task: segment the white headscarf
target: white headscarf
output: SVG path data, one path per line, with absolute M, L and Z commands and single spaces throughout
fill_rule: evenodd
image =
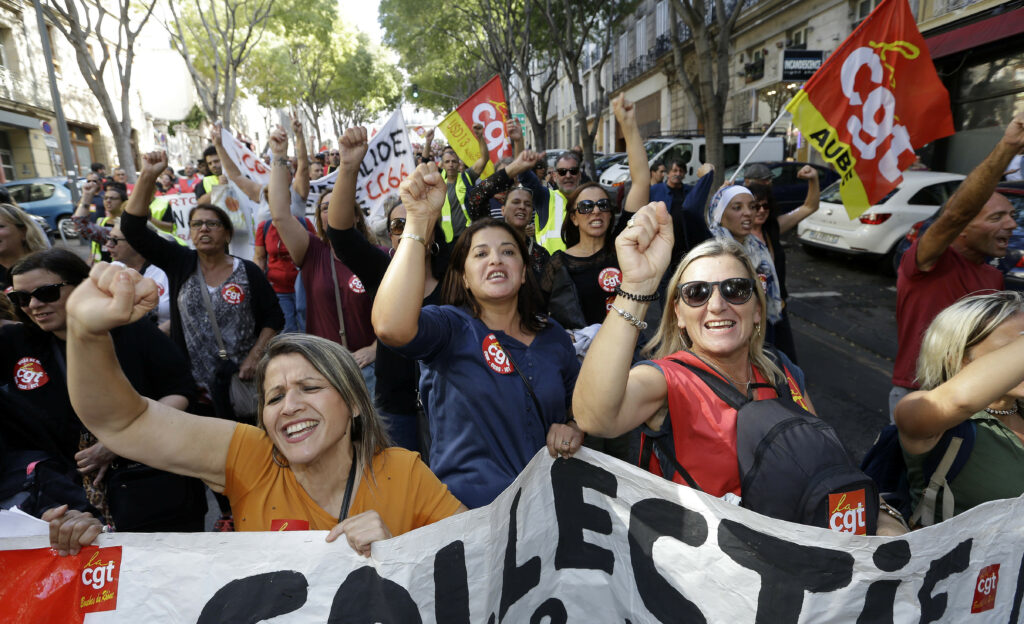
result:
M 769 249 L 765 243 L 755 235 L 750 234 L 741 242 L 756 271 L 767 296 L 767 304 L 768 320 L 773 323 L 777 322 L 781 319 L 782 301 L 779 281 Z M 708 228 L 716 238 L 734 240 L 733 234 L 721 224 L 724 211 L 735 197 L 743 194 L 754 195 L 746 187 L 738 185 L 729 185 L 717 191 L 711 201 L 708 217 Z

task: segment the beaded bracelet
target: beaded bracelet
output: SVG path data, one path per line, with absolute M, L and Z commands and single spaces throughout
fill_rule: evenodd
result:
M 423 237 L 415 234 L 409 233 L 403 233 L 399 238 L 414 240 L 421 243 L 426 247 L 427 245 L 426 239 Z
M 620 309 L 613 305 L 610 305 L 611 309 L 617 313 L 630 324 L 643 332 L 648 327 L 648 323 L 628 312 L 624 310 Z
M 649 295 L 639 295 L 630 293 L 623 291 L 620 287 L 616 287 L 615 292 L 617 295 L 636 302 L 651 302 L 660 298 L 660 292 L 656 290 L 655 292 Z

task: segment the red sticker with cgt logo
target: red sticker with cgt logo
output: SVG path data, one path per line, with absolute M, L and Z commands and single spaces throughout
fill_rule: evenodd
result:
M 488 334 L 485 338 L 482 345 L 483 355 L 485 360 L 490 368 L 496 372 L 502 374 L 511 374 L 513 370 L 512 364 L 494 334 Z
M 829 494 L 829 524 L 832 531 L 852 533 L 859 535 L 866 535 L 866 517 L 865 490 L 861 489 L 856 491 L 834 494 Z
M 614 293 L 616 289 L 621 283 L 621 271 L 614 267 L 606 267 L 600 271 L 598 278 L 599 282 L 599 285 L 605 292 Z
M 301 519 L 272 519 L 270 529 L 272 531 L 304 531 L 309 530 L 310 526 L 309 521 Z
M 979 573 L 976 583 L 974 597 L 972 602 L 971 613 L 977 613 L 989 610 L 994 608 L 998 583 L 999 570 L 1000 564 L 992 564 L 982 569 Z
M 237 305 L 242 303 L 246 297 L 244 291 L 238 284 L 232 283 L 226 283 L 221 289 L 221 296 L 224 301 L 232 305 Z
M 115 610 L 122 554 L 122 546 L 100 548 L 88 554 L 88 558 L 81 571 L 78 597 L 79 611 L 85 613 Z
M 364 285 L 361 281 L 357 276 L 353 275 L 348 282 L 348 286 L 351 291 L 358 294 L 362 294 L 366 292 Z
M 38 359 L 30 357 L 23 357 L 16 362 L 14 373 L 14 379 L 17 386 L 20 390 L 30 390 L 38 388 L 48 383 L 49 378 L 41 363 Z

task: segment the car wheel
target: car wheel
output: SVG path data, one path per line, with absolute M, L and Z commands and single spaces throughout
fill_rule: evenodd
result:
M 63 236 L 69 239 L 73 239 L 78 237 L 78 231 L 70 215 L 60 217 L 57 222 L 58 230 L 63 233 Z

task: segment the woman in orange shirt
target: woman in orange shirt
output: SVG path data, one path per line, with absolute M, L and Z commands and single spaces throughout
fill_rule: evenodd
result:
M 466 510 L 414 453 L 390 446 L 386 429 L 375 412 L 358 366 L 350 353 L 334 342 L 304 334 L 280 335 L 271 341 L 256 370 L 259 427 L 188 414 L 140 397 L 125 380 L 117 362 L 108 333 L 113 327 L 136 320 L 157 302 L 158 294 L 154 283 L 121 266 L 98 263 L 68 301 L 68 390 L 78 416 L 111 451 L 128 458 L 143 459 L 156 468 L 199 478 L 230 499 L 237 530 L 329 530 L 328 543 L 344 533 L 352 548 L 368 557 L 371 542 L 392 537 Z

